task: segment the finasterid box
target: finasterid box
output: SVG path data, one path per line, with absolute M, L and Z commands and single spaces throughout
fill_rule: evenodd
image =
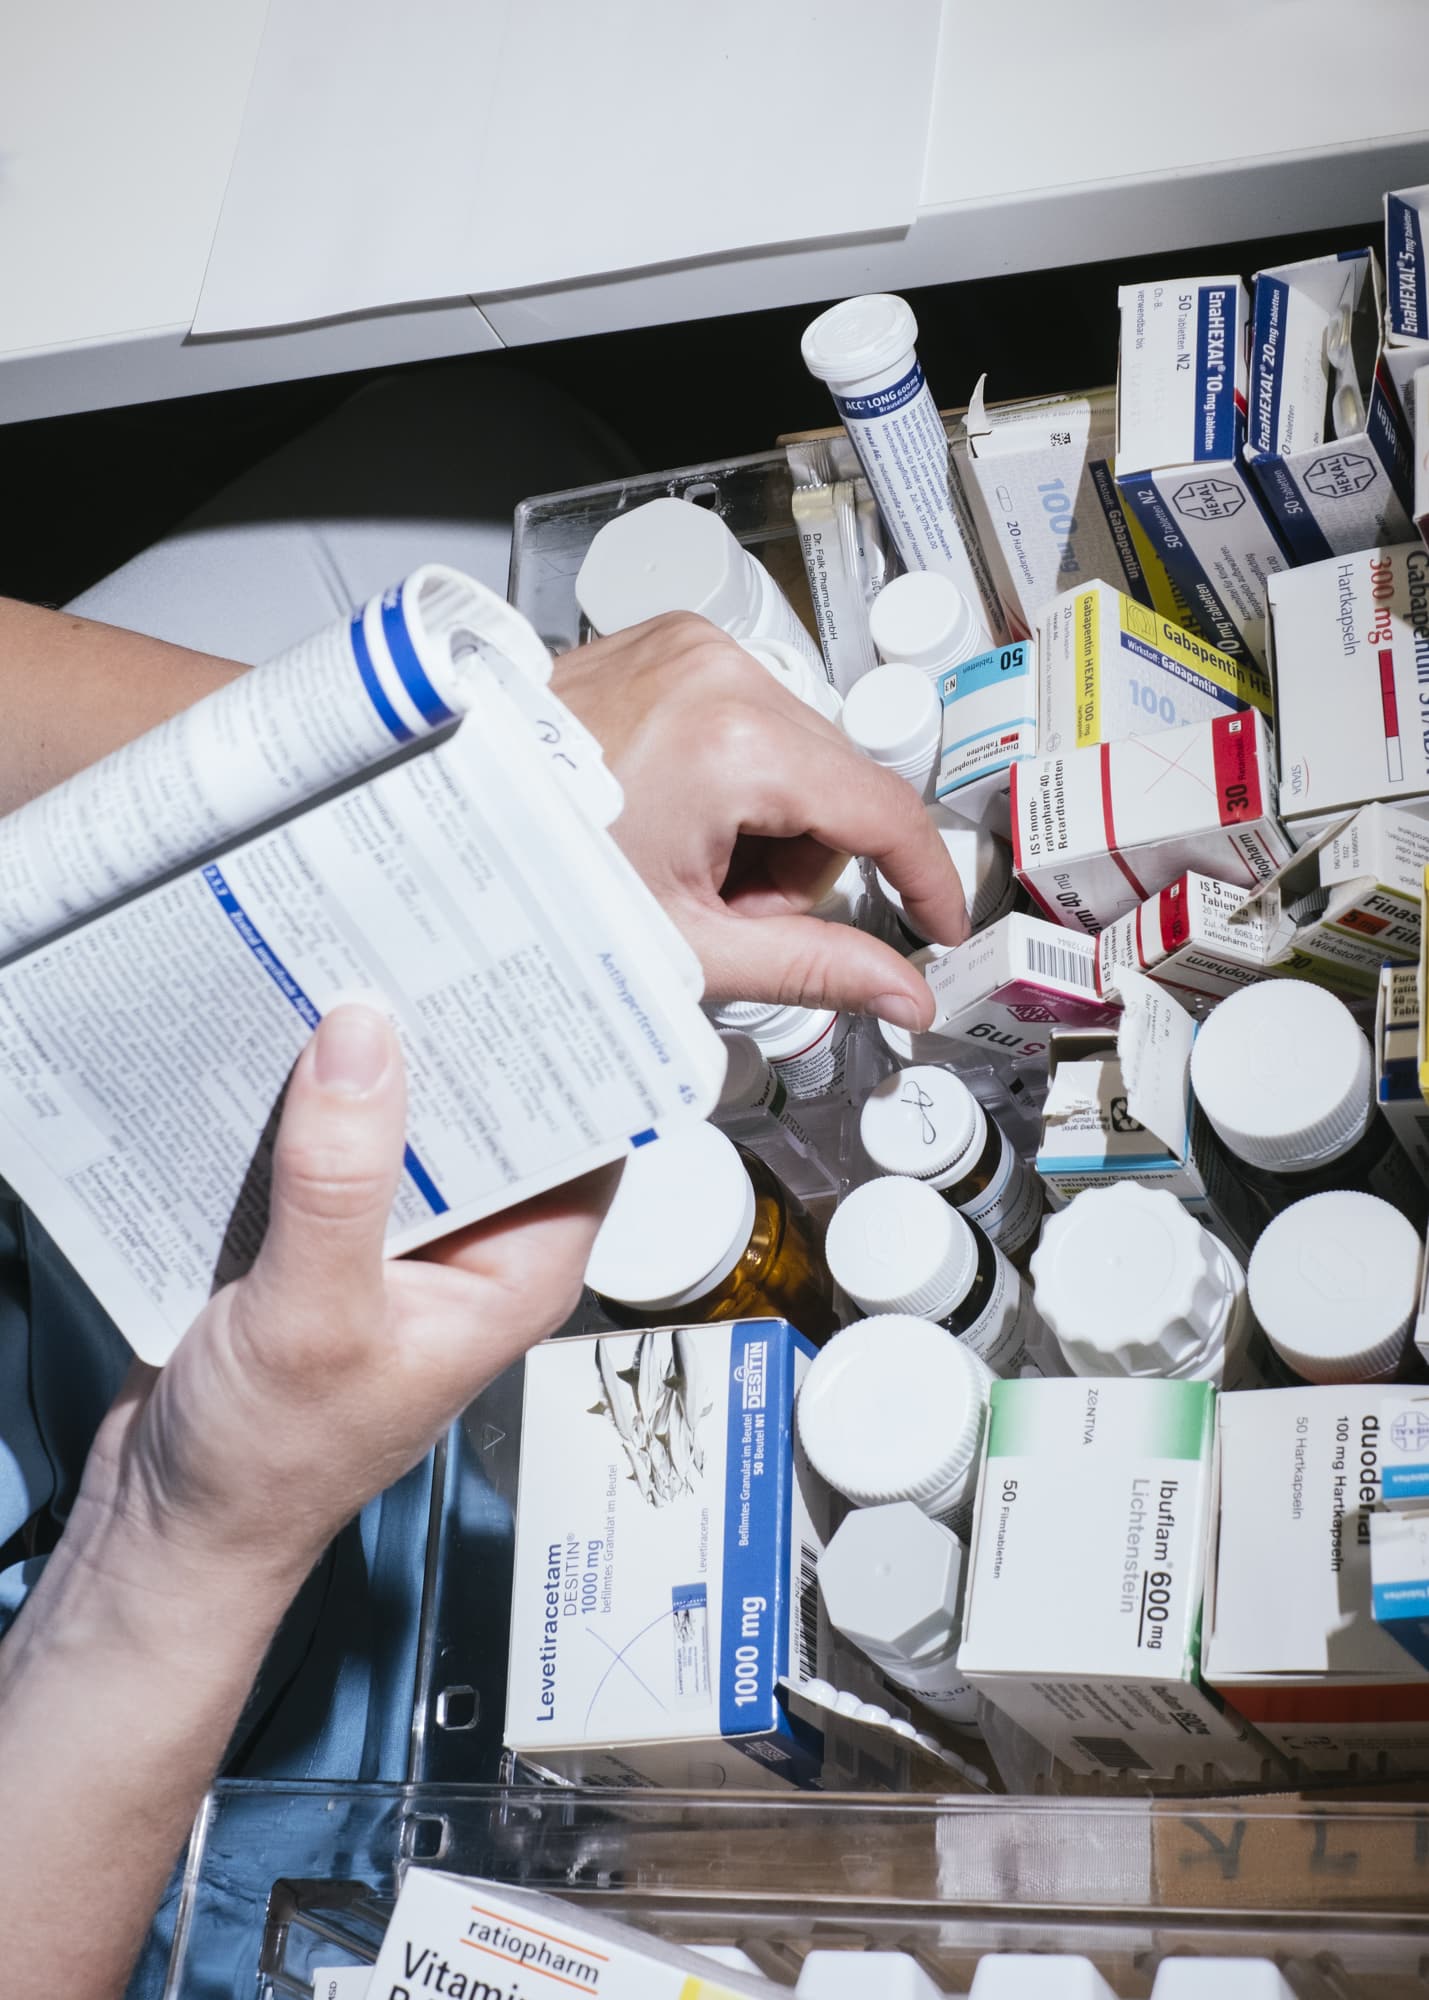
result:
M 822 1490 L 807 1471 L 794 1439 L 793 1403 L 814 1350 L 786 1321 L 770 1318 L 548 1341 L 526 1356 L 505 1732 L 507 1746 L 544 1771 L 579 1782 L 687 1786 L 810 1784 L 820 1779 L 823 1749 L 820 1733 L 793 1719 L 780 1682 L 813 1679 L 819 1669 L 816 1561 L 826 1536 Z

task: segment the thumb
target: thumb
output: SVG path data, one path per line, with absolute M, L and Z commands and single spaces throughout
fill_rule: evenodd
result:
M 311 1303 L 330 1319 L 340 1298 L 366 1294 L 380 1281 L 385 1227 L 402 1168 L 406 1107 L 405 1083 L 399 1041 L 384 1016 L 367 1006 L 342 1005 L 325 1016 L 299 1058 L 289 1082 L 274 1148 L 269 1224 L 253 1273 L 264 1291 L 281 1296 L 287 1317 Z
M 857 928 L 808 916 L 753 916 L 723 911 L 708 913 L 701 921 L 695 944 L 707 974 L 708 999 L 752 997 L 772 1002 L 869 1014 L 914 1031 L 926 1028 L 935 1017 L 934 999 L 922 975 L 889 946 Z

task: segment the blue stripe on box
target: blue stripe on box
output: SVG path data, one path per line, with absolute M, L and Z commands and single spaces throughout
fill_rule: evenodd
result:
M 360 679 L 375 711 L 396 741 L 403 743 L 413 740 L 413 732 L 401 721 L 381 685 L 375 670 L 363 627 L 362 613 L 358 613 L 350 623 L 350 640 Z
M 1429 338 L 1429 298 L 1426 294 L 1426 265 L 1421 220 L 1418 210 L 1394 194 L 1388 195 L 1386 204 L 1387 310 L 1391 333 L 1410 340 Z
M 792 1477 L 793 1345 L 787 1326 L 777 1321 L 736 1322 L 730 1333 L 719 1674 L 719 1727 L 726 1740 L 768 1729 L 783 1711 L 777 1697 L 777 1680 L 787 1669 L 789 1609 L 787 1596 L 792 1497 L 789 1481 Z
M 1284 374 L 1283 366 L 1290 288 L 1283 280 L 1263 276 L 1256 278 L 1254 296 L 1254 334 L 1251 354 L 1249 440 L 1256 452 L 1270 454 L 1276 453 L 1280 424 L 1280 412 Z
M 381 617 L 384 636 L 396 670 L 415 707 L 430 726 L 437 727 L 455 719 L 455 714 L 442 700 L 422 665 L 407 628 L 403 605 L 403 585 L 384 593 L 381 604 Z
M 1196 461 L 1229 461 L 1235 449 L 1236 292 L 1234 285 L 1201 285 L 1197 295 L 1195 449 Z

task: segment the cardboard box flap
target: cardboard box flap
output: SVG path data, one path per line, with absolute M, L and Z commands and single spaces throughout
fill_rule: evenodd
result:
M 1185 1157 L 1189 1142 L 1189 1062 L 1196 1028 L 1193 1018 L 1170 994 L 1140 973 L 1126 970 L 1119 980 L 1124 1015 L 1116 1039 L 1129 1114 L 1166 1145 L 1175 1157 Z

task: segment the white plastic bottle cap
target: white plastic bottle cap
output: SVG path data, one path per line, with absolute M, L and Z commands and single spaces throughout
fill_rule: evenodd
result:
M 897 663 L 874 668 L 857 681 L 843 702 L 842 725 L 851 742 L 875 762 L 920 785 L 936 766 L 941 749 L 943 707 L 929 677 L 913 665 Z
M 794 1991 L 801 2000 L 878 2000 L 943 2000 L 942 1991 L 913 1957 L 900 1952 L 847 1949 L 816 1949 L 805 1955 Z
M 907 1501 L 858 1510 L 847 1516 L 818 1559 L 818 1581 L 832 1624 L 879 1664 L 908 1666 L 945 1650 L 957 1637 L 964 1562 L 963 1548 L 954 1533 Z
M 727 1112 L 754 1107 L 763 1103 L 772 1088 L 769 1066 L 757 1044 L 748 1034 L 734 1030 L 721 1030 L 720 1035 L 726 1051 L 726 1074 L 719 1101 L 719 1110 Z
M 986 1953 L 980 1959 L 969 1989 L 969 2000 L 1117 2000 L 1114 1991 L 1093 1963 L 1083 1955 L 1038 1952 L 1034 1953 Z
M 949 578 L 932 570 L 910 572 L 891 581 L 877 594 L 869 610 L 869 629 L 880 658 L 887 663 L 908 663 L 931 675 L 987 650 L 988 641 L 976 608 Z
M 1063 1210 L 1048 1217 L 1030 1264 L 1036 1308 L 1057 1339 L 1069 1366 L 1079 1376 L 1170 1376 L 1192 1367 L 1223 1338 L 1228 1302 L 1226 1266 L 1218 1244 L 1169 1191 L 1123 1181 L 1105 1188 L 1083 1190 Z
M 1399 1367 L 1418 1302 L 1421 1258 L 1419 1233 L 1393 1205 L 1363 1192 L 1333 1191 L 1307 1197 L 1284 1210 L 1264 1229 L 1252 1252 L 1247 1276 L 1251 1306 L 1269 1342 L 1292 1370 L 1308 1382 L 1329 1384 L 1391 1378 Z
M 767 1060 L 776 1062 L 801 1053 L 817 1040 L 836 1017 L 835 1010 L 750 1001 L 724 1003 L 714 1009 L 712 1017 L 718 1029 L 734 1028 L 751 1037 Z
M 618 515 L 597 532 L 577 574 L 575 591 L 580 607 L 597 633 L 611 634 L 660 614 L 680 610 L 700 613 L 727 630 L 742 626 L 758 613 L 759 578 L 740 543 L 716 513 L 684 500 L 664 496 Z
M 673 1307 L 701 1297 L 728 1276 L 748 1245 L 756 1214 L 755 1190 L 743 1161 L 731 1140 L 708 1123 L 689 1123 L 634 1151 L 627 1160 L 617 1193 L 594 1241 L 585 1280 L 597 1293 L 643 1310 Z
M 985 1114 L 965 1084 L 950 1069 L 918 1064 L 882 1079 L 868 1096 L 860 1112 L 860 1140 L 871 1162 L 883 1173 L 932 1181 L 974 1164 L 986 1137 Z
M 977 1271 L 978 1243 L 966 1220 L 932 1188 L 907 1178 L 888 1176 L 866 1182 L 852 1190 L 837 1207 L 825 1233 L 825 1260 L 835 1281 L 866 1312 L 941 1319 L 964 1298 Z
M 744 649 L 781 685 L 796 698 L 831 721 L 839 721 L 843 706 L 843 699 L 806 655 L 787 642 L 775 637 L 744 640 Z
M 908 1498 L 929 1514 L 946 1513 L 963 1498 L 974 1474 L 993 1378 L 985 1363 L 951 1333 L 926 1321 L 901 1314 L 867 1318 L 838 1333 L 819 1351 L 806 1376 L 796 1405 L 799 1436 L 810 1462 L 825 1481 L 857 1505 L 875 1505 Z
M 1152 1986 L 1152 2000 L 1296 2000 L 1295 1991 L 1279 1968 L 1270 1958 L 1192 1957 L 1168 1957 L 1158 1966 Z
M 1343 1154 L 1364 1134 L 1371 1113 L 1372 1067 L 1368 1042 L 1344 1003 L 1323 989 L 1298 979 L 1260 981 L 1223 999 L 1200 1030 L 1193 1045 L 1190 1071 L 1193 1092 L 1210 1122 L 1232 1153 L 1249 1164 L 1272 1170 L 1302 1171 Z
M 929 806 L 928 814 L 959 876 L 972 928 L 976 930 L 1006 911 L 1012 892 L 1012 860 L 1010 847 L 984 826 L 974 826 L 939 805 Z M 901 893 L 889 882 L 880 869 L 875 871 L 877 886 L 887 902 L 911 929 Z
M 806 328 L 801 340 L 802 357 L 809 373 L 835 388 L 850 387 L 886 372 L 905 361 L 911 368 L 917 334 L 917 320 L 907 301 L 895 295 L 873 294 L 846 300 L 825 311 Z

